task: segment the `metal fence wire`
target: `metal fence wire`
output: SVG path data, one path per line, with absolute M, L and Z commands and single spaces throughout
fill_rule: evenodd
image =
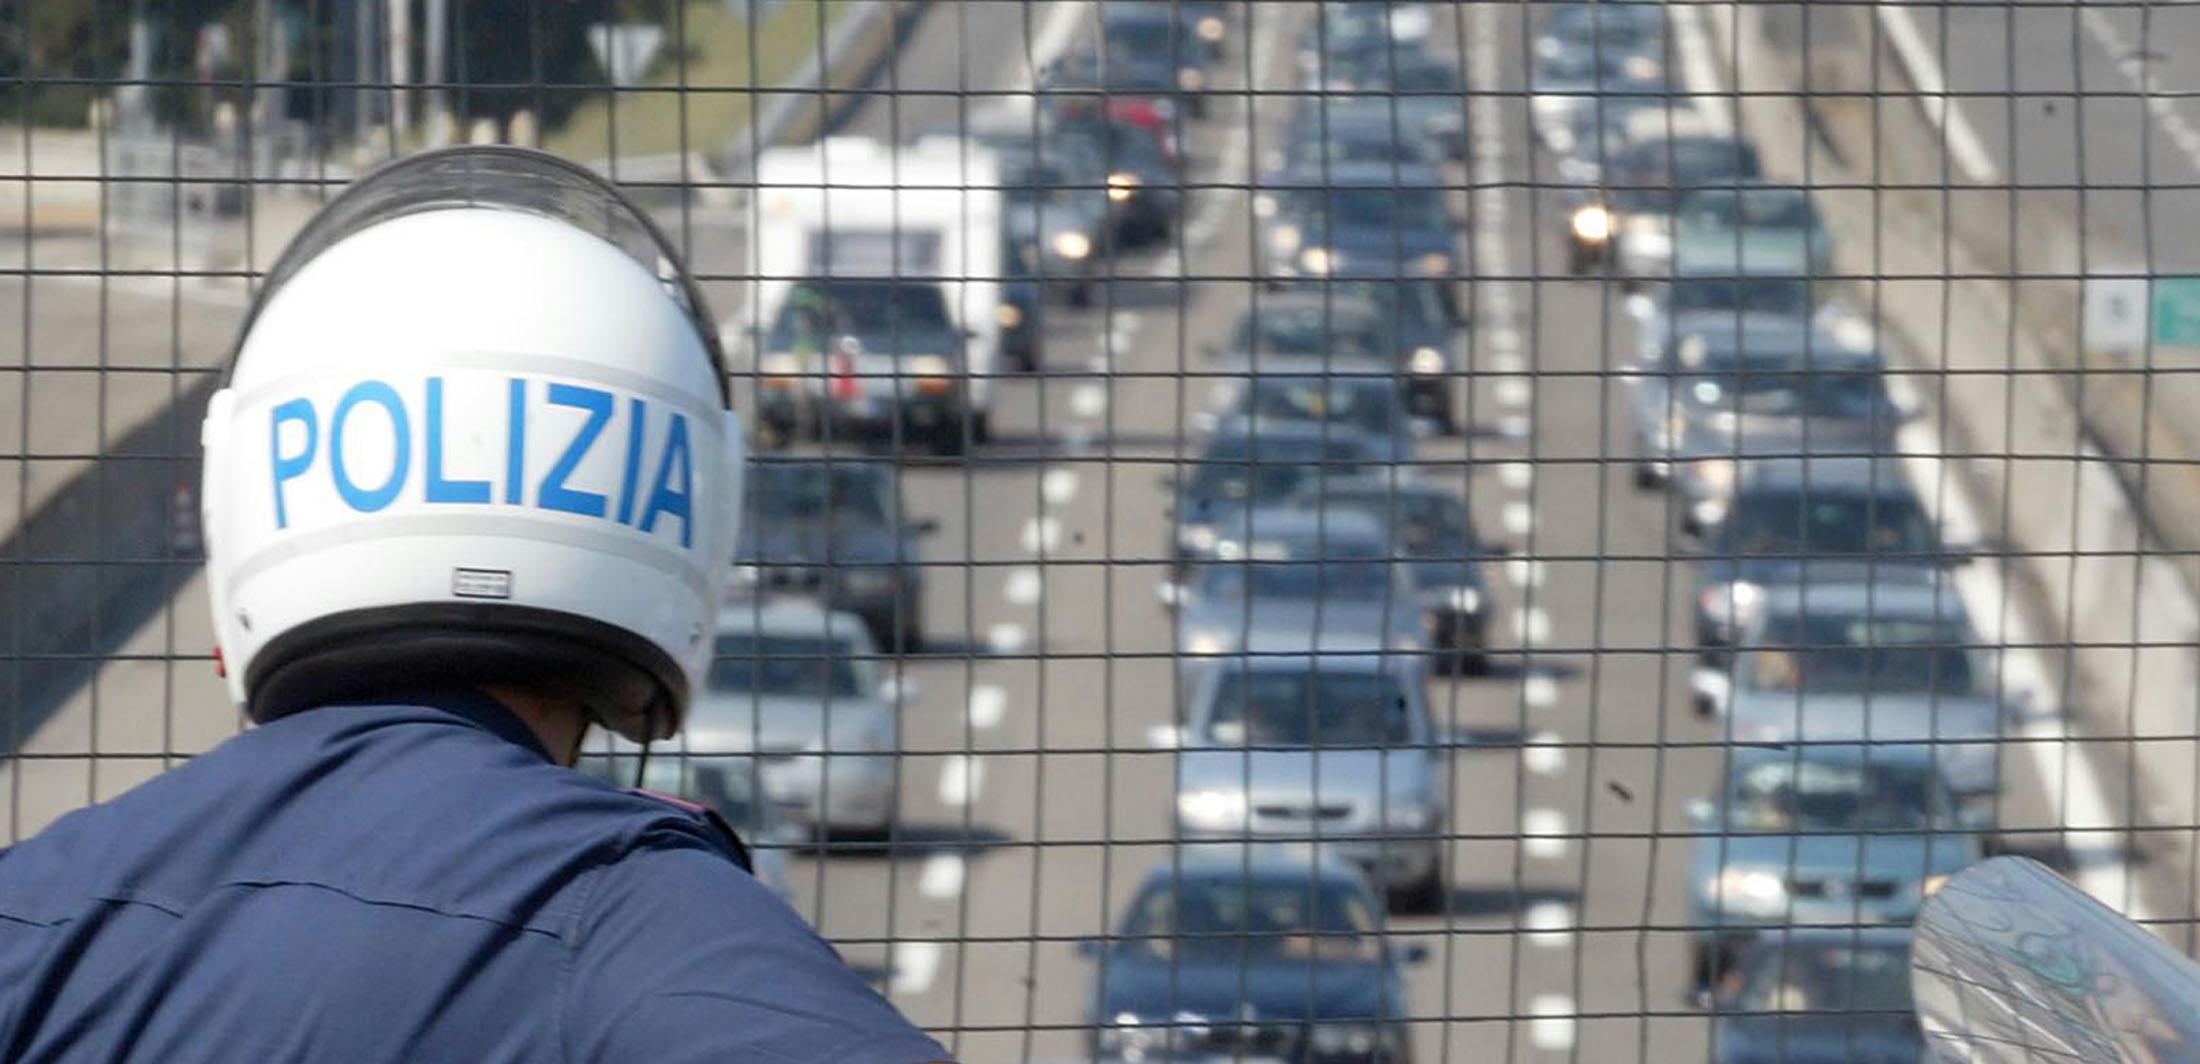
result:
M 0 6 L 0 815 L 9 843 L 202 753 L 245 727 L 215 674 L 197 515 L 197 425 L 254 285 L 316 208 L 379 160 L 455 141 L 531 144 L 619 181 L 681 246 L 721 324 L 755 458 L 715 666 L 688 732 L 650 758 L 647 781 L 720 808 L 760 851 L 759 874 L 961 1060 L 1912 1060 L 1907 930 L 1924 897 L 1985 853 L 2029 854 L 2189 954 L 2200 878 L 2195 578 L 2200 576 L 2200 81 L 2200 5 L 2166 2 L 1235 0 L 43 0 Z M 634 751 L 595 741 L 584 768 L 631 776 Z

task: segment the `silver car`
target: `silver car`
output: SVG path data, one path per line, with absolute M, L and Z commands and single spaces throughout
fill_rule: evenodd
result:
M 1258 540 L 1249 560 L 1208 562 L 1193 570 L 1178 621 L 1178 653 L 1194 656 L 1212 656 L 1238 652 L 1254 642 L 1307 652 L 1342 639 L 1362 651 L 1421 650 L 1427 625 L 1407 566 L 1387 558 L 1384 531 L 1364 514 L 1339 511 L 1281 511 L 1270 521 L 1268 512 L 1256 511 L 1250 518 Z
M 1729 717 L 1729 736 L 1744 742 L 1933 743 L 1940 772 L 1957 798 L 1964 826 L 1985 829 L 1994 825 L 1998 771 L 1997 745 L 2006 713 L 1989 651 L 1980 648 L 1958 597 L 1945 581 L 1814 583 L 1769 587 L 1728 669 L 1698 669 L 1694 680 L 1698 698 Z
M 1311 655 L 1246 655 L 1215 664 L 1197 682 L 1181 733 L 1176 806 L 1180 836 L 1187 841 L 1278 840 L 1304 842 L 1360 865 L 1407 906 L 1430 907 L 1443 891 L 1441 857 L 1447 805 L 1437 733 L 1425 702 L 1423 665 L 1413 654 L 1328 653 Z
M 874 642 L 860 619 L 849 613 L 824 611 L 803 603 L 744 603 L 724 610 L 719 617 L 714 660 L 704 689 L 695 700 L 678 745 L 671 752 L 705 757 L 754 756 L 764 796 L 794 821 L 821 834 L 876 837 L 888 833 L 896 818 L 898 804 L 896 763 L 902 683 L 883 674 Z

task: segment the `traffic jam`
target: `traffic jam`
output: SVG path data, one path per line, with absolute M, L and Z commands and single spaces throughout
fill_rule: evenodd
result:
M 1771 178 L 1747 135 L 1701 115 L 1682 86 L 1665 4 L 1545 3 L 1500 13 L 1447 4 L 1345 0 L 1293 5 L 1104 0 L 1005 34 L 1028 81 L 885 117 L 882 101 L 824 140 L 760 153 L 742 309 L 727 320 L 754 440 L 733 598 L 719 619 L 717 664 L 675 755 L 649 759 L 650 784 L 710 804 L 759 843 L 759 872 L 968 1059 L 1394 1061 L 1578 1056 L 1732 1061 L 1918 1060 L 1906 929 L 1926 897 L 1992 845 L 2002 800 L 1997 666 L 1950 581 L 1979 546 L 1949 542 L 1893 442 L 1918 407 L 1831 282 L 1833 241 L 1811 190 Z M 1583 532 L 1626 520 L 1640 549 Z M 1532 804 L 1541 787 L 1573 793 L 1569 812 Z M 624 748 L 598 763 L 631 775 Z

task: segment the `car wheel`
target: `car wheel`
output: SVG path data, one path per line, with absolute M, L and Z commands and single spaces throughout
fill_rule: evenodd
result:
M 1661 478 L 1653 466 L 1647 463 L 1637 463 L 1634 468 L 1633 478 L 1634 484 L 1639 490 L 1653 490 L 1661 486 Z

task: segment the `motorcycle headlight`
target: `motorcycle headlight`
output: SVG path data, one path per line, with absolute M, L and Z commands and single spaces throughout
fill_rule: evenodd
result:
M 1308 274 L 1327 275 L 1334 266 L 1334 257 L 1328 249 L 1314 247 L 1304 249 L 1300 256 L 1301 266 Z
M 1203 85 L 1204 81 L 1202 72 L 1196 68 L 1186 67 L 1179 70 L 1177 74 L 1177 84 L 1180 90 L 1189 92 L 1199 90 Z
M 1011 303 L 1001 303 L 996 310 L 996 319 L 999 326 L 1005 330 L 1012 330 L 1017 328 L 1023 323 L 1023 313 L 1017 306 Z
M 1777 914 L 1785 908 L 1787 892 L 1783 879 L 1775 873 L 1756 869 L 1728 868 L 1720 871 L 1706 886 L 1716 904 L 1728 912 L 1762 915 Z
M 1723 494 L 1733 485 L 1736 475 L 1736 464 L 1732 459 L 1718 458 L 1698 459 L 1692 467 L 1697 479 L 1715 494 Z
M 1299 247 L 1302 237 L 1300 229 L 1292 225 L 1280 225 L 1271 229 L 1269 239 L 1272 248 L 1281 253 L 1288 254 L 1294 251 Z
M 1092 242 L 1085 234 L 1075 231 L 1066 231 L 1058 234 L 1053 238 L 1051 245 L 1056 254 L 1066 259 L 1078 261 L 1087 257 L 1092 251 Z
M 1128 172 L 1113 172 L 1107 178 L 1107 195 L 1110 201 L 1119 203 L 1129 200 L 1143 182 L 1137 174 Z
M 1197 25 L 1197 34 L 1203 40 L 1209 42 L 1219 42 L 1225 37 L 1227 27 L 1223 19 L 1217 16 L 1209 16 L 1200 20 Z
M 1246 822 L 1247 803 L 1243 792 L 1208 789 L 1192 791 L 1180 795 L 1178 801 L 1178 815 L 1186 825 L 1209 830 L 1242 828 Z
M 1433 375 L 1442 373 L 1446 367 L 1442 351 L 1432 346 L 1422 346 L 1416 348 L 1411 354 L 1409 366 L 1413 373 L 1424 375 Z
M 1451 270 L 1451 259 L 1449 255 L 1441 252 L 1429 252 L 1420 256 L 1416 263 L 1419 272 L 1424 276 L 1437 277 L 1447 275 Z
M 1610 238 L 1613 220 L 1609 211 L 1601 205 L 1590 204 L 1580 208 L 1572 214 L 1571 225 L 1573 233 L 1581 240 L 1592 243 L 1602 243 Z

